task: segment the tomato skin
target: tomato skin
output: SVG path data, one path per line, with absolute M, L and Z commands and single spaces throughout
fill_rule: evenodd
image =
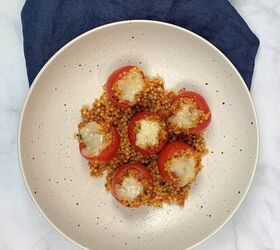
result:
M 94 157 L 89 157 L 84 155 L 83 152 L 83 148 L 85 148 L 85 145 L 81 143 L 79 143 L 79 147 L 80 153 L 86 160 L 91 161 L 95 159 Z
M 112 89 L 115 83 L 120 79 L 119 75 L 129 71 L 136 66 L 131 65 L 127 65 L 120 68 L 119 68 L 112 72 L 107 81 L 105 88 L 107 94 L 110 100 L 116 107 L 123 108 L 125 109 L 130 108 L 136 104 L 131 104 L 127 102 L 122 102 L 117 99 L 114 95 L 114 90 Z
M 153 148 L 148 149 L 144 149 L 136 145 L 136 135 L 134 131 L 135 125 L 136 127 L 136 122 L 140 120 L 145 119 L 149 117 L 154 117 L 161 121 L 161 122 L 165 122 L 161 119 L 161 116 L 156 113 L 152 112 L 142 112 L 135 115 L 134 115 L 128 125 L 128 135 L 130 143 L 135 147 L 135 150 L 144 155 L 149 155 L 157 153 L 164 147 L 166 143 L 168 138 L 167 137 L 169 136 L 166 136 L 166 138 L 160 140 L 159 145 Z
M 171 178 L 171 173 L 165 170 L 164 166 L 165 162 L 175 154 L 183 150 L 193 150 L 188 144 L 178 141 L 173 141 L 165 146 L 161 152 L 160 152 L 157 164 L 158 168 L 159 171 L 163 178 L 164 177 L 169 182 L 175 184 L 174 179 Z
M 83 155 L 82 150 L 85 146 L 84 144 L 80 143 L 79 146 L 80 152 L 82 156 L 86 159 L 90 161 L 96 160 L 102 162 L 107 162 L 111 160 L 114 157 L 118 150 L 120 142 L 120 139 L 119 134 L 116 128 L 114 127 L 113 126 L 111 130 L 112 136 L 112 142 L 103 150 L 100 153 L 93 157 L 90 157 Z
M 141 164 L 137 163 L 129 163 L 131 164 L 126 164 L 116 170 L 113 176 L 113 178 L 111 184 L 111 192 L 114 198 L 120 202 L 121 203 L 122 203 L 120 198 L 118 197 L 116 189 L 116 185 L 120 183 L 123 177 L 123 176 L 127 175 L 128 171 L 131 170 L 136 170 L 142 178 L 146 180 L 151 187 L 153 186 L 153 182 L 152 177 L 150 171 Z
M 196 127 L 188 129 L 188 133 L 191 134 L 197 134 L 203 132 L 209 124 L 211 120 L 211 112 L 209 107 L 206 101 L 203 96 L 202 96 L 196 92 L 190 91 L 184 91 L 173 98 L 171 102 L 172 104 L 182 98 L 192 98 L 196 103 L 199 109 L 205 113 L 210 113 L 207 119 L 197 125 Z

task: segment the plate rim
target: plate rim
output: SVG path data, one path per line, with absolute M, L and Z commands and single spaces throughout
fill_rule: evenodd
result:
M 70 41 L 63 46 L 55 53 L 51 57 L 44 65 L 34 79 L 25 98 L 22 108 L 18 125 L 17 148 L 17 152 L 22 178 L 23 176 L 25 187 L 27 188 L 28 192 L 31 197 L 32 201 L 40 212 L 44 219 L 59 233 L 66 239 L 73 243 L 82 249 L 89 249 L 72 239 L 68 236 L 51 221 L 41 208 L 35 197 L 32 192 L 27 180 L 24 169 L 21 154 L 21 135 L 23 119 L 30 96 L 34 88 L 37 84 L 39 79 L 47 67 L 55 60 L 57 56 L 74 43 L 90 34 L 106 28 L 126 24 L 142 23 L 155 24 L 165 26 L 185 32 L 195 37 L 204 43 L 209 46 L 222 56 L 235 72 L 240 80 L 250 102 L 252 109 L 256 127 L 257 137 L 256 153 L 253 165 L 253 171 L 245 191 L 236 206 L 231 212 L 226 219 L 211 233 L 200 241 L 196 243 L 190 247 L 185 249 L 192 249 L 196 247 L 206 241 L 214 235 L 226 224 L 231 220 L 243 202 L 249 191 L 251 187 L 255 174 L 259 157 L 260 137 L 259 124 L 254 104 L 248 88 L 239 72 L 230 60 L 215 46 L 204 38 L 194 32 L 182 27 L 166 22 L 151 20 L 138 19 L 134 20 L 127 20 L 114 22 L 103 25 L 89 30 L 81 34 Z

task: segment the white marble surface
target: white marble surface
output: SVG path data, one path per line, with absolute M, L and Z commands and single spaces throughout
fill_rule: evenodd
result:
M 279 100 L 280 90 L 280 2 L 276 0 L 231 0 L 232 3 L 261 40 L 261 44 L 256 61 L 256 66 L 251 93 L 258 113 L 261 135 L 261 147 L 258 168 L 251 188 L 241 207 L 230 221 L 215 235 L 197 248 L 201 250 L 210 249 L 217 250 L 232 249 L 237 250 L 280 249 L 280 180 L 280 117 L 280 104 Z M 37 250 L 56 249 L 80 249 L 65 239 L 49 225 L 33 204 L 26 189 L 21 175 L 17 157 L 17 130 L 19 117 L 23 102 L 28 91 L 28 87 L 22 43 L 20 12 L 25 0 L 0 0 L 0 120 L 0 129 L 1 133 L 0 142 L 0 250 L 21 249 L 33 249 Z

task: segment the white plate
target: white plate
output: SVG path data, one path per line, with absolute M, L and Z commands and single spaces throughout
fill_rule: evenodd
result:
M 43 68 L 34 81 L 27 98 L 22 113 L 19 131 L 19 156 L 25 181 L 35 203 L 50 223 L 66 237 L 81 246 L 92 249 L 185 249 L 195 246 L 216 232 L 229 219 L 239 206 L 250 186 L 255 170 L 258 152 L 259 137 L 255 111 L 248 91 L 240 75 L 227 58 L 210 43 L 193 33 L 173 25 L 152 21 L 126 21 L 106 25 L 87 32 L 66 45 L 53 56 Z M 84 104 L 90 104 L 102 91 L 102 86 L 110 72 L 114 69 L 124 64 L 134 64 L 139 66 L 148 74 L 153 75 L 160 74 L 164 79 L 168 88 L 186 87 L 198 91 L 207 99 L 213 115 L 212 122 L 206 134 L 207 144 L 210 152 L 204 159 L 205 167 L 199 175 L 196 186 L 192 189 L 184 208 L 167 204 L 161 209 L 146 207 L 131 209 L 120 206 L 104 188 L 104 179 L 90 177 L 86 161 L 80 156 L 77 141 L 72 138 L 80 119 L 79 109 Z

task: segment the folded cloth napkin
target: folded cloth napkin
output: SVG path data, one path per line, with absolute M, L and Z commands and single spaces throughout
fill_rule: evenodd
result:
M 97 0 L 26 0 L 21 14 L 23 30 L 24 44 L 24 48 L 28 77 L 31 84 L 38 72 L 51 56 L 59 49 L 68 42 L 79 35 L 91 29 L 101 25 L 122 20 L 137 19 L 146 19 L 162 21 L 181 26 L 198 34 L 206 39 L 218 48 L 228 57 L 238 70 L 244 79 L 249 89 L 250 88 L 254 65 L 254 61 L 259 44 L 259 40 L 249 28 L 245 22 L 227 0 L 167 0 L 163 1 L 159 0 L 105 0 L 101 1 Z

